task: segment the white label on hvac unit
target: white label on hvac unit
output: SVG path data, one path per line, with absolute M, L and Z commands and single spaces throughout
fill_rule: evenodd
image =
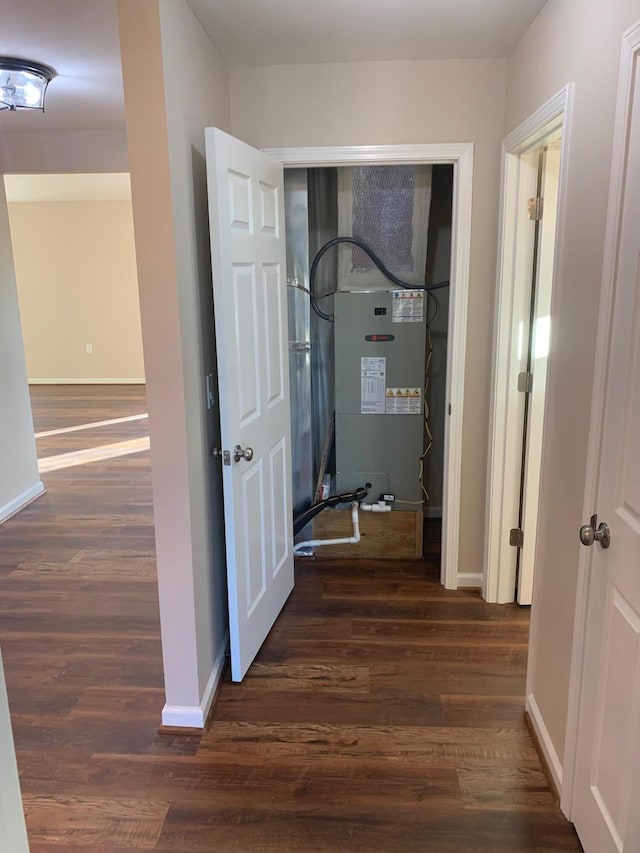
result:
M 361 414 L 385 414 L 386 361 L 386 357 L 361 357 Z
M 422 396 L 420 388 L 413 387 L 411 388 L 386 388 L 386 414 L 420 414 L 422 409 Z
M 392 323 L 411 323 L 422 322 L 424 318 L 424 292 L 417 290 L 410 290 L 406 289 L 393 291 L 392 307 Z

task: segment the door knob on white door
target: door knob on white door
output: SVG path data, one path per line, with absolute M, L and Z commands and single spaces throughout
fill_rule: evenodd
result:
M 591 518 L 589 524 L 581 526 L 580 531 L 580 540 L 583 545 L 590 547 L 594 542 L 598 542 L 603 549 L 607 549 L 610 545 L 611 539 L 610 529 L 606 523 L 602 521 L 598 526 L 598 518 L 596 513 Z
M 252 448 L 248 447 L 244 449 L 239 445 L 236 445 L 233 452 L 234 460 L 236 463 L 243 459 L 249 463 L 253 458 L 254 452 Z

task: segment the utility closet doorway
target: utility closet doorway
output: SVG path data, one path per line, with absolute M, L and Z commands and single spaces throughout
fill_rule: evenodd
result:
M 451 268 L 454 167 L 452 163 L 410 164 L 285 168 L 285 195 L 294 516 L 322 497 L 369 488 L 360 510 L 360 542 L 304 547 L 301 553 L 329 557 L 420 557 L 439 553 L 443 508 L 450 272 Z M 296 534 L 296 543 L 350 537 L 352 518 L 347 503 L 323 511 Z
M 489 601 L 501 603 L 516 601 L 522 605 L 532 605 L 540 491 L 541 459 L 543 450 L 548 361 L 553 332 L 552 301 L 558 227 L 563 146 L 564 100 L 560 99 L 557 115 L 533 131 L 529 128 L 523 141 L 514 146 L 505 141 L 501 246 L 498 291 L 497 331 L 490 461 L 490 482 L 484 596 Z
M 218 129 L 206 129 L 214 301 L 218 339 L 218 370 L 222 448 L 213 448 L 223 467 L 232 675 L 240 680 L 276 618 L 294 584 L 292 536 L 300 520 L 293 511 L 291 456 L 291 393 L 289 389 L 289 327 L 284 292 L 305 296 L 307 315 L 312 301 L 320 320 L 334 323 L 338 315 L 318 306 L 319 299 L 313 293 L 320 251 L 296 282 L 294 258 L 301 264 L 309 262 L 309 226 L 298 213 L 301 246 L 290 249 L 291 287 L 282 287 L 287 262 L 284 169 L 295 165 L 305 169 L 338 166 L 452 164 L 451 283 L 442 281 L 440 289 L 449 289 L 442 504 L 441 577 L 445 587 L 455 589 L 467 579 L 458 572 L 461 452 L 473 160 L 472 144 L 323 149 L 257 150 Z M 374 289 L 368 279 L 355 294 L 331 285 L 334 304 L 342 297 L 372 297 L 368 312 L 344 311 L 344 340 L 384 346 L 402 337 L 410 356 L 396 358 L 394 370 L 386 374 L 385 355 L 348 355 L 334 351 L 335 409 L 345 415 L 353 453 L 345 455 L 351 471 L 374 494 L 387 486 L 361 474 L 384 475 L 389 452 L 386 439 L 371 441 L 369 430 L 351 422 L 353 417 L 383 418 L 385 430 L 397 421 L 418 424 L 418 442 L 413 456 L 395 452 L 405 444 L 403 431 L 392 440 L 393 459 L 408 461 L 414 471 L 397 488 L 407 487 L 409 502 L 412 488 L 422 518 L 422 485 L 414 470 L 425 457 L 423 419 L 426 331 L 419 355 L 420 332 L 428 326 L 426 287 L 417 285 L 427 272 L 426 253 L 414 255 L 413 224 L 416 207 L 412 188 L 410 209 L 411 235 L 399 234 L 408 244 L 415 282 L 402 280 L 389 271 L 366 243 L 349 237 L 399 290 Z M 294 391 L 294 408 L 303 412 L 293 427 L 305 443 L 299 467 L 313 492 L 312 417 L 307 378 L 304 383 L 307 410 Z M 365 488 L 355 488 L 349 498 L 355 545 L 359 511 L 392 517 L 396 494 L 364 506 Z M 302 355 L 300 373 L 311 372 L 311 326 L 296 330 L 296 305 L 292 305 L 291 357 Z M 360 444 L 370 448 L 374 444 L 373 468 L 387 454 L 377 471 L 360 470 Z M 289 219 L 296 225 L 296 191 L 289 199 Z M 338 396 L 347 388 L 350 411 L 340 407 Z M 367 330 L 376 321 L 390 324 L 391 331 Z M 363 272 L 351 253 L 347 273 Z M 330 440 L 323 442 L 322 465 L 332 453 Z M 340 474 L 340 445 L 336 445 L 336 477 Z M 346 503 L 345 494 L 338 492 L 334 504 Z M 417 391 L 409 394 L 387 394 L 396 389 Z M 414 511 L 413 549 L 418 512 Z M 326 367 L 318 361 L 326 383 Z M 321 253 L 334 247 L 330 240 Z M 367 218 L 381 218 L 381 210 Z M 347 209 L 353 217 L 353 199 Z

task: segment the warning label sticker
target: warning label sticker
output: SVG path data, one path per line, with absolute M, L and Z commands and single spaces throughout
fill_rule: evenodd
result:
M 421 388 L 387 388 L 385 394 L 385 410 L 386 414 L 420 414 L 422 410 L 422 397 Z
M 386 361 L 386 357 L 361 357 L 361 414 L 385 414 L 385 409 Z
M 407 323 L 422 322 L 424 318 L 424 291 L 412 290 L 405 289 L 393 291 L 392 306 L 392 323 Z

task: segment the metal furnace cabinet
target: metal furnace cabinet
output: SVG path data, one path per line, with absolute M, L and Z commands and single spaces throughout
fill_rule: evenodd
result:
M 334 305 L 335 325 L 336 486 L 338 491 L 351 490 L 367 481 L 372 483 L 371 496 L 375 500 L 380 493 L 393 493 L 399 501 L 420 501 L 423 496 L 420 480 L 420 458 L 424 448 L 424 397 L 427 297 L 423 291 L 394 290 L 338 292 Z

